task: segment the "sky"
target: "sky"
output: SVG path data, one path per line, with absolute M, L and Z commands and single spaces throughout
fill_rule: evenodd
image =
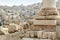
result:
M 17 6 L 22 4 L 25 5 L 30 5 L 36 3 L 42 2 L 42 0 L 0 0 L 0 5 L 4 5 L 3 6 L 5 5 L 10 6 L 17 5 Z

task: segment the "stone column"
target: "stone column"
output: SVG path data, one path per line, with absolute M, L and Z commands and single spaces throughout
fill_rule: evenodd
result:
M 56 31 L 56 20 L 60 18 L 60 17 L 57 16 L 58 14 L 56 6 L 56 0 L 43 0 L 43 3 L 41 8 L 40 11 L 36 17 L 34 17 L 35 20 L 33 22 L 34 27 L 33 25 L 34 30 L 38 30 L 43 29 L 41 30 L 45 30 L 49 31 L 47 30 L 52 31 L 50 30 L 55 31 Z
M 46 8 L 56 8 L 56 0 L 43 0 L 43 6 L 41 7 Z
M 57 15 L 58 14 L 57 11 L 56 4 L 56 0 L 43 0 L 42 8 L 41 9 L 39 15 L 41 16 L 42 15 L 46 15 L 44 16 L 49 15 Z

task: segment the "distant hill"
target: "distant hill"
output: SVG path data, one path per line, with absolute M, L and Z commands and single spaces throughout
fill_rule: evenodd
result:
M 0 9 L 4 9 L 2 10 L 4 11 L 8 14 L 9 13 L 13 13 L 13 14 L 17 12 L 20 14 L 20 19 L 23 20 L 28 19 L 32 19 L 35 14 L 36 16 L 39 11 L 41 7 L 42 3 L 36 3 L 31 5 L 25 6 L 23 4 L 19 6 L 11 6 L 13 7 L 5 6 L 0 6 Z M 58 4 L 58 2 L 56 3 Z M 58 6 L 59 5 L 57 5 L 57 6 Z

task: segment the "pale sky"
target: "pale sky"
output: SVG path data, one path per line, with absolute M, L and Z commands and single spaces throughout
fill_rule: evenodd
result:
M 15 5 L 22 5 L 20 4 L 26 5 L 30 5 L 36 3 L 42 2 L 42 0 L 0 0 L 0 5 L 6 5 L 10 6 Z

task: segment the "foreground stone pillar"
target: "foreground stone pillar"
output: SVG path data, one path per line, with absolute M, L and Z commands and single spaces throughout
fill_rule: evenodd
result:
M 43 4 L 39 14 L 41 16 L 43 16 L 46 15 L 44 16 L 48 15 L 46 16 L 51 15 L 57 15 L 58 13 L 57 14 L 56 4 L 56 0 L 43 0 Z
M 34 26 L 31 28 L 35 30 L 41 30 L 39 29 L 50 31 L 55 31 L 56 29 L 56 20 L 59 19 L 59 16 L 57 16 L 58 14 L 56 6 L 56 0 L 43 0 L 43 4 L 40 11 L 36 17 L 34 17 L 35 21 L 34 19 L 33 24 Z

